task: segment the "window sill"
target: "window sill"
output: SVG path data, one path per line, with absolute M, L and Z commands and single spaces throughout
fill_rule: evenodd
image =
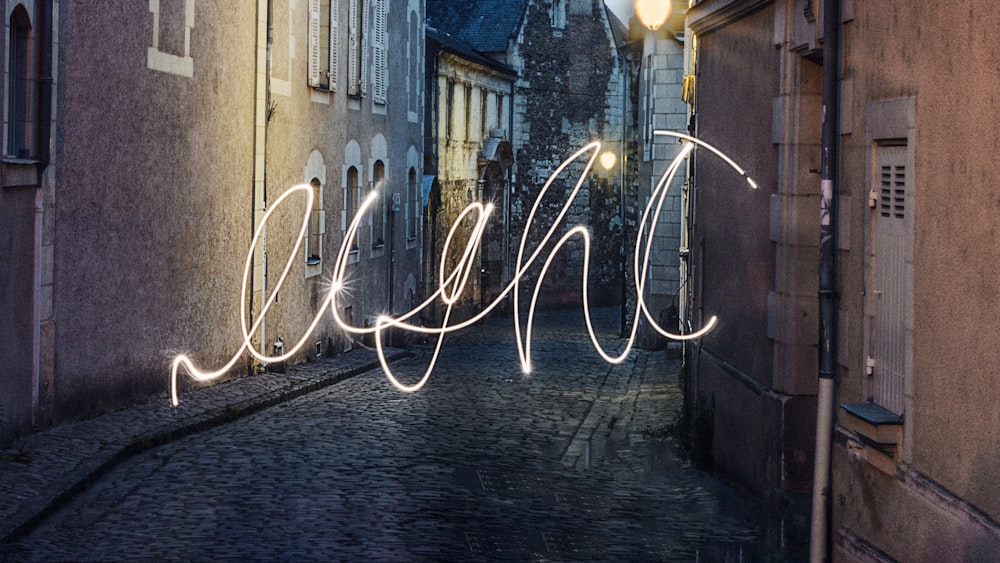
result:
M 23 159 L 12 157 L 4 157 L 0 162 L 0 179 L 4 188 L 35 188 L 39 187 L 38 169 L 38 161 L 30 159 Z
M 893 474 L 895 465 L 899 460 L 900 447 L 903 441 L 903 418 L 874 403 L 841 403 L 838 424 L 858 440 L 848 440 L 848 447 L 854 456 L 861 458 L 887 474 Z
M 316 257 L 311 257 L 306 260 L 306 265 L 309 266 L 314 266 L 319 265 L 321 261 L 320 258 Z

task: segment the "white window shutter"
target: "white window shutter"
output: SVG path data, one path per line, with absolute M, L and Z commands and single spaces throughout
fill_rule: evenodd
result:
M 309 0 L 309 27 L 308 31 L 309 41 L 309 85 L 315 87 L 320 86 L 320 0 Z
M 361 52 L 360 71 L 359 82 L 360 96 L 367 96 L 367 77 L 369 69 L 368 52 L 368 40 L 370 27 L 369 16 L 369 0 L 360 0 L 362 7 Z
M 386 104 L 387 52 L 387 40 L 385 0 L 375 0 L 375 24 L 373 33 L 374 53 L 373 92 L 373 102 L 381 104 Z
M 336 90 L 337 77 L 338 47 L 339 15 L 339 0 L 330 0 L 329 60 L 328 73 L 328 86 L 330 90 Z
M 359 67 L 359 39 L 358 18 L 359 0 L 350 0 L 349 11 L 349 21 L 348 26 L 349 32 L 348 93 L 351 95 L 359 95 L 360 93 L 358 89 L 360 72 Z

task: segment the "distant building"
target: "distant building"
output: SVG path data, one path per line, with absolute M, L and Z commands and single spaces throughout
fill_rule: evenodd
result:
M 240 284 L 251 238 L 265 211 L 291 184 L 312 184 L 316 198 L 297 256 L 289 255 L 299 232 L 303 198 L 289 201 L 267 225 L 255 252 L 248 289 L 248 323 L 258 320 L 265 299 L 274 294 L 286 261 L 292 261 L 288 277 L 253 341 L 256 348 L 269 354 L 279 342 L 292 345 L 322 308 L 335 255 L 360 198 L 379 186 L 385 195 L 365 218 L 349 259 L 348 297 L 340 302 L 341 314 L 361 326 L 377 314 L 408 309 L 420 284 L 423 154 L 423 4 L 419 1 L 260 0 L 246 5 L 194 1 L 107 3 L 41 0 L 0 1 L 5 22 L 3 42 L 8 71 L 3 76 L 4 129 L 0 203 L 0 377 L 0 438 L 34 427 L 90 414 L 167 393 L 170 361 L 183 352 L 208 369 L 220 368 L 240 349 Z M 327 315 L 294 360 L 343 350 L 348 345 Z M 261 366 L 244 353 L 229 376 L 248 374 Z
M 630 71 L 628 92 L 631 102 L 627 112 L 627 159 L 634 161 L 634 168 L 629 173 L 635 175 L 637 214 L 650 202 L 655 189 L 682 147 L 677 138 L 654 134 L 661 130 L 689 133 L 689 101 L 694 101 L 685 91 L 687 69 L 685 28 L 684 24 L 687 2 L 672 1 L 671 15 L 666 23 L 655 31 L 648 30 L 634 18 L 629 21 L 628 41 L 623 48 Z M 649 269 L 645 285 L 644 298 L 651 313 L 659 325 L 672 332 L 690 332 L 693 327 L 679 324 L 686 317 L 689 244 L 684 227 L 692 199 L 688 197 L 689 161 L 684 161 L 680 166 L 667 190 L 661 212 L 654 223 L 648 222 L 646 229 L 655 224 L 655 234 L 652 241 Z M 640 322 L 640 343 L 649 347 L 663 345 L 664 339 Z
M 624 114 L 622 88 L 624 71 L 606 7 L 600 0 L 479 0 L 457 4 L 441 0 L 428 0 L 428 26 L 463 41 L 480 54 L 502 63 L 516 72 L 509 140 L 514 155 L 507 206 L 508 238 L 504 270 L 510 275 L 529 213 L 543 185 L 560 164 L 579 149 L 594 140 L 608 141 L 608 147 L 620 154 Z M 566 218 L 567 225 L 589 224 L 594 236 L 590 277 L 591 299 L 594 303 L 615 303 L 620 299 L 621 227 L 621 198 L 617 174 L 596 169 L 586 179 Z M 561 253 L 547 279 L 543 301 L 550 306 L 580 303 L 582 295 L 583 244 L 575 241 Z M 585 161 L 581 160 L 555 181 L 530 232 L 527 249 L 532 250 L 567 200 L 568 194 L 580 176 Z
M 508 267 L 509 239 L 508 214 L 510 178 L 514 162 L 510 139 L 515 71 L 502 63 L 479 53 L 465 41 L 433 28 L 427 28 L 427 103 L 425 168 L 431 188 L 429 194 L 432 238 L 426 243 L 425 276 L 430 288 L 438 288 L 439 265 L 442 260 L 454 265 L 465 243 L 452 245 L 451 256 L 441 256 L 447 235 L 463 210 L 472 202 L 488 202 L 494 205 L 493 215 L 477 256 L 473 275 L 469 282 L 466 303 L 476 312 L 496 299 L 511 276 Z

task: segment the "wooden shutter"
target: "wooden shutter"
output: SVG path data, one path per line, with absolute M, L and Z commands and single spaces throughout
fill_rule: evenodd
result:
M 360 63 L 359 56 L 359 33 L 358 24 L 359 20 L 358 13 L 360 0 L 350 0 L 349 9 L 349 21 L 348 25 L 349 37 L 348 84 L 348 93 L 355 96 L 360 95 L 359 88 Z
M 328 86 L 330 90 L 336 90 L 337 80 L 338 46 L 339 18 L 339 10 L 340 6 L 338 0 L 328 0 L 330 2 L 329 43 Z
M 367 96 L 367 76 L 369 72 L 369 64 L 368 55 L 370 30 L 369 13 L 370 9 L 369 0 L 359 0 L 361 4 L 362 15 L 362 19 L 360 32 L 361 36 L 361 45 L 359 83 L 360 96 Z
M 320 87 L 320 0 L 309 0 L 309 19 L 308 38 L 309 58 L 308 62 L 309 66 L 309 85 L 313 87 Z
M 374 10 L 375 16 L 373 35 L 373 57 L 374 61 L 373 76 L 373 102 L 381 104 L 386 104 L 387 51 L 387 40 L 385 0 L 375 0 Z

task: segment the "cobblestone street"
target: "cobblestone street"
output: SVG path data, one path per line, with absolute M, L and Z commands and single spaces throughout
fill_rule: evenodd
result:
M 754 507 L 731 489 L 679 459 L 666 431 L 681 405 L 679 360 L 668 360 L 665 351 L 637 351 L 621 366 L 606 365 L 591 347 L 579 313 L 542 314 L 533 344 L 534 364 L 531 376 L 520 375 L 510 318 L 498 318 L 449 339 L 427 387 L 414 394 L 399 393 L 377 369 L 128 457 L 0 550 L 0 558 L 33 561 L 72 560 L 315 560 L 429 561 L 462 560 L 603 561 L 742 561 L 768 559 L 766 536 Z M 398 375 L 415 380 L 424 371 L 431 349 L 417 346 L 414 357 L 392 364 Z M 615 329 L 602 334 L 605 345 L 619 345 Z M 354 353 L 317 363 L 343 361 Z M 613 310 L 604 326 L 616 325 Z M 254 378 L 227 384 L 237 388 Z M 191 397 L 182 395 L 181 412 Z

